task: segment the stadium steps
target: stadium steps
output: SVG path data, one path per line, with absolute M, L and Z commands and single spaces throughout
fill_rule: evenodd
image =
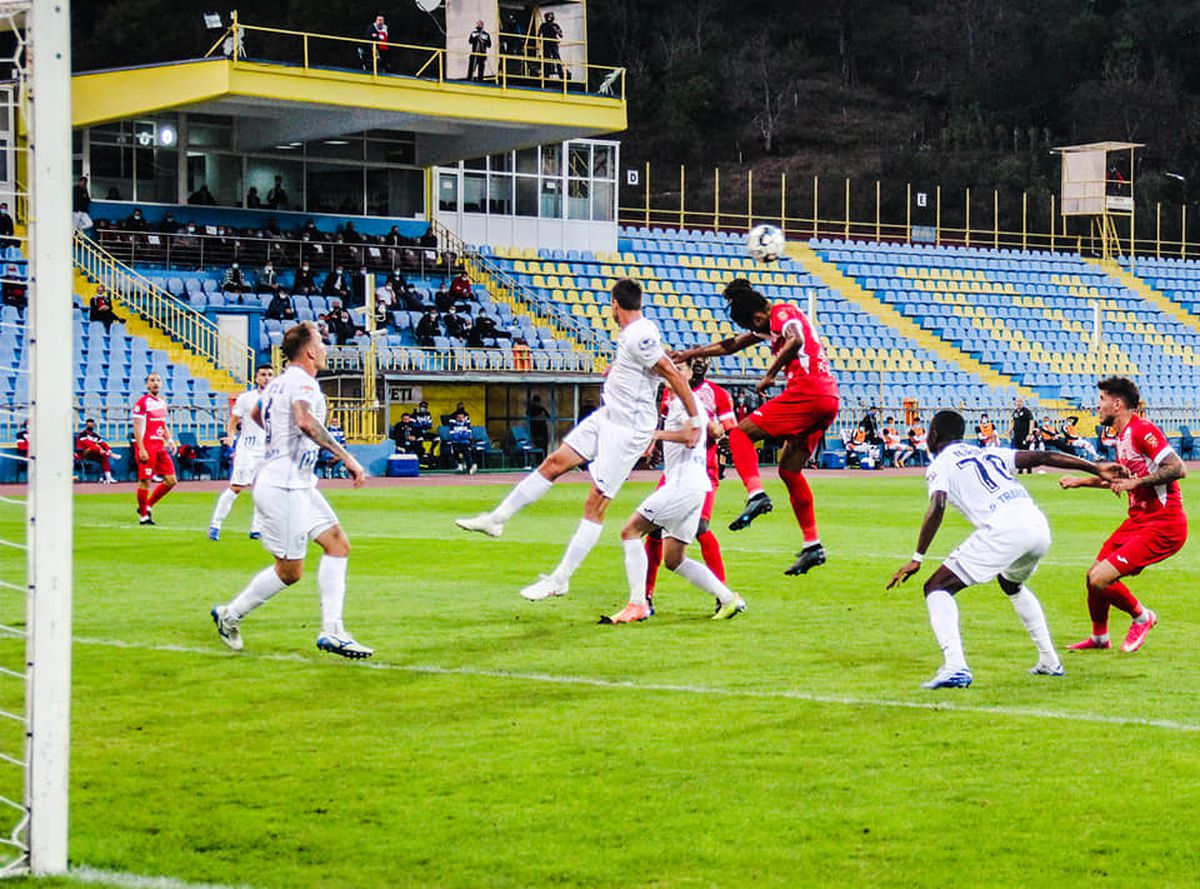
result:
M 123 294 L 118 288 L 108 287 L 116 308 L 124 319 L 127 334 L 144 339 L 151 348 L 164 351 L 173 363 L 187 367 L 193 377 L 206 379 L 214 391 L 235 392 L 246 388 L 228 372 L 217 367 L 204 357 L 193 352 L 179 342 L 148 322 L 123 299 Z M 76 267 L 74 278 L 74 292 L 80 296 L 86 305 L 97 291 L 98 283 Z
M 961 370 L 975 374 L 988 385 L 994 388 L 1012 387 L 1027 400 L 1040 403 L 1044 409 L 1065 410 L 1070 406 L 1063 399 L 1045 399 L 1035 390 L 1021 384 L 922 328 L 890 306 L 881 301 L 834 265 L 823 260 L 809 244 L 792 241 L 787 244 L 787 255 L 802 264 L 807 271 L 826 286 L 884 323 Z
M 1152 287 L 1139 277 L 1112 260 L 1099 260 L 1085 257 L 1086 262 L 1098 268 L 1111 278 L 1118 281 L 1125 287 L 1133 291 L 1142 299 L 1182 325 L 1200 333 L 1200 319 L 1169 298 Z

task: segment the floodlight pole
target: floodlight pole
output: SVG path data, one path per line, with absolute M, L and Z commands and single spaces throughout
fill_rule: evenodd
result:
M 72 347 L 71 111 L 70 0 L 33 0 L 27 32 L 34 71 L 30 92 L 29 164 L 32 199 L 29 229 L 32 256 L 30 318 L 31 411 L 27 511 L 29 589 L 26 802 L 30 814 L 29 835 L 30 868 L 35 875 L 61 874 L 67 870 L 69 733 L 70 725 L 72 556 L 71 430 L 73 425 L 71 379 L 62 366 Z

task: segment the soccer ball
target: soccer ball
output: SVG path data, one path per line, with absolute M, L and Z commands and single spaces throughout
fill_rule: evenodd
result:
M 752 228 L 747 237 L 747 248 L 751 255 L 757 260 L 764 262 L 773 262 L 783 255 L 786 245 L 786 241 L 783 231 L 775 226 L 767 224 L 761 224 Z

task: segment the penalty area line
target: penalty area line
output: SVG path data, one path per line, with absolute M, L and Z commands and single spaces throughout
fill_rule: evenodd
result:
M 94 868 L 86 866 L 72 867 L 64 877 L 73 882 L 121 887 L 121 889 L 250 889 L 243 884 L 237 886 L 205 882 L 201 883 L 189 882 L 169 877 L 140 875 L 131 873 Z
M 1151 728 L 1183 733 L 1200 733 L 1200 724 L 1161 719 L 1054 710 L 1045 708 L 961 703 L 956 701 L 938 700 L 921 701 L 829 694 L 787 689 L 756 690 L 685 684 L 641 682 L 590 677 L 467 667 L 446 667 L 437 665 L 399 664 L 371 660 L 359 663 L 359 668 L 383 672 L 472 677 L 510 681 L 630 691 L 763 700 L 788 700 L 829 705 L 943 712 Z M 77 644 L 134 650 L 192 654 L 206 656 L 235 657 L 223 648 L 202 648 L 174 644 L 145 645 L 116 640 L 76 637 Z M 292 663 L 314 663 L 317 659 L 298 653 L 249 654 L 242 652 L 237 657 Z

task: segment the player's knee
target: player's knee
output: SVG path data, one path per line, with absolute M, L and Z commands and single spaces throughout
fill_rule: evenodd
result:
M 301 579 L 303 572 L 303 562 L 292 563 L 290 562 L 282 562 L 277 564 L 276 569 L 276 573 L 280 581 L 289 586 L 294 584 Z
M 935 575 L 926 580 L 924 584 L 923 590 L 926 597 L 935 592 L 943 589 L 943 581 Z M 950 595 L 954 595 L 952 591 Z
M 673 551 L 664 554 L 664 563 L 669 570 L 675 571 L 685 562 L 685 557 L 683 553 Z

